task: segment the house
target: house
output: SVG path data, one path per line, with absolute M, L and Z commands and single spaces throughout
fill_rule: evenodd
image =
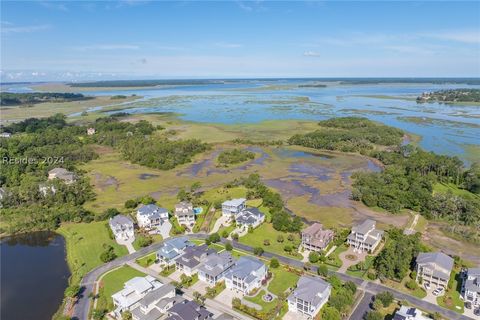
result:
M 250 227 L 254 228 L 258 226 L 262 223 L 263 223 L 265 219 L 265 215 L 260 211 L 256 208 L 249 208 L 242 211 L 236 215 L 235 219 L 237 226 L 241 228 L 244 227 Z
M 131 218 L 123 215 L 117 215 L 109 219 L 109 225 L 114 235 L 117 240 L 125 240 L 134 239 L 134 224 Z
M 96 132 L 95 128 L 91 128 L 91 127 L 87 129 L 87 135 L 94 135 Z
M 462 285 L 461 293 L 463 298 L 465 302 L 471 302 L 473 306 L 480 306 L 480 268 L 469 268 L 465 273 Z
M 125 282 L 124 287 L 122 290 L 112 295 L 112 298 L 115 309 L 114 314 L 119 315 L 126 310 L 131 311 L 139 305 L 140 300 L 144 297 L 150 292 L 159 288 L 164 285 L 159 281 L 150 275 L 145 277 L 135 277 Z
M 266 279 L 267 275 L 267 268 L 265 264 L 256 258 L 248 256 L 242 256 L 224 275 L 226 287 L 232 290 L 246 294 L 253 290 L 261 287 L 262 281 Z
M 193 204 L 189 202 L 183 201 L 175 205 L 175 216 L 176 216 L 179 223 L 188 226 L 192 227 L 194 225 L 195 221 L 195 214 L 193 210 Z
M 222 280 L 225 272 L 233 266 L 235 261 L 229 251 L 224 251 L 220 253 L 215 253 L 208 256 L 205 260 L 198 268 L 198 276 L 200 280 L 209 284 L 214 285 L 218 282 Z
M 347 243 L 357 251 L 363 252 L 365 251 L 371 253 L 373 252 L 380 242 L 383 236 L 383 231 L 376 229 L 376 221 L 368 219 L 359 225 L 352 227 L 352 230 L 350 234 L 347 238 Z
M 323 225 L 319 223 L 315 223 L 305 229 L 301 233 L 302 241 L 302 245 L 304 249 L 311 251 L 318 251 L 325 250 L 329 244 L 333 239 L 334 235 L 334 231 L 327 229 L 323 229 Z
M 416 264 L 417 276 L 416 280 L 430 283 L 431 285 L 438 286 L 446 288 L 454 265 L 454 260 L 450 257 L 443 253 L 439 252 L 429 253 L 419 253 L 416 259 Z
M 67 170 L 63 168 L 54 168 L 48 172 L 48 180 L 58 179 L 63 181 L 66 184 L 70 184 L 74 183 L 76 179 L 74 173 Z
M 199 305 L 193 301 L 185 300 L 181 302 L 174 304 L 168 311 L 168 318 L 165 320 L 204 320 L 213 319 L 213 314 L 207 309 Z
M 184 253 L 184 250 L 188 247 L 194 246 L 194 244 L 189 241 L 187 237 L 178 237 L 180 238 L 175 238 L 165 241 L 158 251 L 156 255 L 159 262 L 161 264 L 169 266 L 174 265 L 177 258 Z
M 246 208 L 246 199 L 244 198 L 237 198 L 239 199 L 234 199 L 226 201 L 222 203 L 222 214 L 225 216 L 230 217 L 235 216 Z
M 306 316 L 310 319 L 315 317 L 326 302 L 327 302 L 331 292 L 331 285 L 318 277 L 308 276 L 301 276 L 294 291 L 288 296 L 288 305 L 289 311 L 296 313 L 300 313 Z
M 168 220 L 169 215 L 167 209 L 159 207 L 154 204 L 149 204 L 141 207 L 137 210 L 137 214 L 136 216 L 139 227 L 144 228 L 151 229 L 157 227 L 161 225 Z
M 176 290 L 174 286 L 170 284 L 165 284 L 160 287 L 147 293 L 142 299 L 140 299 L 136 307 L 131 309 L 132 319 L 135 320 L 154 320 L 159 319 L 165 315 L 166 315 L 168 310 L 176 303 L 180 302 L 184 300 L 182 297 L 176 296 Z
M 216 251 L 210 248 L 206 244 L 202 244 L 204 245 L 196 246 L 186 247 L 183 254 L 175 260 L 176 269 L 181 271 L 188 276 L 192 276 L 193 274 L 197 273 L 197 269 L 201 263 L 205 261 L 208 256 L 216 252 Z
M 1 134 L 0 132 L 0 138 L 9 138 L 11 137 L 11 133 L 6 132 L 2 132 Z
M 419 310 L 413 307 L 404 306 L 400 306 L 402 307 L 394 314 L 393 320 L 424 320 L 431 319 L 423 315 L 423 313 Z
M 54 195 L 56 192 L 57 191 L 54 185 L 45 183 L 40 183 L 39 186 L 39 191 L 42 196 L 45 197 L 50 194 Z

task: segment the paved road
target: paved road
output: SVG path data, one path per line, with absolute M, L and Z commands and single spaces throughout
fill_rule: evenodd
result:
M 350 314 L 349 320 L 362 320 L 365 318 L 363 318 L 366 313 L 371 310 L 370 304 L 374 295 L 370 293 L 365 293 L 363 297 L 351 315 Z
M 87 320 L 91 300 L 87 297 L 93 290 L 94 282 L 100 275 L 109 270 L 141 257 L 160 248 L 163 242 L 160 242 L 144 248 L 132 254 L 118 258 L 99 267 L 91 271 L 82 279 L 81 284 L 83 291 L 74 308 L 73 317 L 82 320 Z M 469 318 L 447 309 L 385 286 L 371 282 L 366 282 L 362 279 L 345 274 L 332 271 L 330 273 L 336 275 L 344 281 L 352 281 L 359 287 L 363 287 L 366 293 L 376 294 L 380 292 L 387 291 L 391 292 L 398 301 L 404 300 L 415 306 L 433 313 L 438 312 L 446 318 L 453 320 L 461 319 L 462 320 L 468 320 Z M 304 265 L 301 261 L 268 252 L 264 252 L 263 257 L 268 258 L 277 258 L 281 263 L 302 269 Z M 253 248 L 248 246 L 234 241 L 232 244 L 234 248 L 253 253 Z M 185 235 L 193 239 L 201 239 L 206 238 L 207 234 L 190 234 Z M 316 267 L 312 267 L 313 271 L 316 272 Z M 221 242 L 227 242 L 223 238 Z

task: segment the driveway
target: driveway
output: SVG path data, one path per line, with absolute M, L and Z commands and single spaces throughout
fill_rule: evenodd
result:
M 218 296 L 213 299 L 217 301 L 226 304 L 231 307 L 233 298 L 237 298 L 242 299 L 243 297 L 243 295 L 242 294 L 229 289 L 224 289 Z
M 164 222 L 158 229 L 159 234 L 161 235 L 163 239 L 166 239 L 170 237 L 170 231 L 172 227 L 172 224 L 168 220 Z
M 177 270 L 172 273 L 172 274 L 168 276 L 169 278 L 175 281 L 180 282 L 181 280 L 180 278 L 183 273 L 182 271 L 178 270 Z
M 354 252 L 354 248 L 350 247 L 345 251 L 339 254 L 339 258 L 341 259 L 342 263 L 342 265 L 338 272 L 343 273 L 347 272 L 346 271 L 349 267 L 358 263 L 365 260 L 367 253 L 365 252 L 360 253 L 356 252 Z M 354 260 L 346 259 L 347 255 L 352 255 L 356 257 L 356 259 Z
M 214 233 L 218 231 L 222 226 L 226 226 L 230 225 L 229 221 L 230 219 L 226 216 L 223 215 L 219 217 L 215 223 L 214 226 L 210 232 L 210 233 Z
M 365 293 L 363 297 L 349 318 L 351 320 L 363 320 L 366 313 L 371 310 L 370 305 L 371 301 L 372 303 L 373 294 L 369 293 Z
M 130 237 L 132 238 L 124 239 L 117 239 L 116 237 L 116 241 L 118 244 L 126 246 L 127 250 L 128 250 L 129 254 L 136 252 L 136 251 L 133 246 L 133 243 L 135 239 L 134 237 Z
M 192 291 L 196 291 L 203 295 L 206 293 L 206 289 L 209 285 L 206 283 L 200 280 L 198 280 L 195 284 L 190 287 L 190 288 Z

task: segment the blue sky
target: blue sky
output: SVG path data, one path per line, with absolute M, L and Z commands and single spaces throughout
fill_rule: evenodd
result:
M 232 1 L 196 2 L 122 1 L 73 2 L 47 1 L 1 1 L 1 77 L 3 81 L 46 80 L 70 80 L 122 78 L 321 77 L 474 77 L 480 75 L 480 1 L 456 2 L 344 1 Z

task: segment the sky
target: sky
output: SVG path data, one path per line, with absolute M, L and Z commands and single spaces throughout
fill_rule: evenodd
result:
M 94 1 L 2 1 L 1 6 L 1 81 L 76 81 L 102 79 L 235 78 L 270 77 L 480 77 L 480 1 L 411 1 L 224 1 Z

